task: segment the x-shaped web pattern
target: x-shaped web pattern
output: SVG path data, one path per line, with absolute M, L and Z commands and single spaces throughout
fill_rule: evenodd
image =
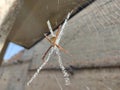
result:
M 69 75 L 66 70 L 64 66 L 63 65 L 61 57 L 59 50 L 62 50 L 64 53 L 69 54 L 69 52 L 62 48 L 59 44 L 60 41 L 63 34 L 63 32 L 68 20 L 69 19 L 72 12 L 73 11 L 69 12 L 62 26 L 58 28 L 58 31 L 56 32 L 56 36 L 53 31 L 50 23 L 49 20 L 47 21 L 48 27 L 52 36 L 53 37 L 49 39 L 49 37 L 45 34 L 44 34 L 46 39 L 52 44 L 45 53 L 42 58 L 44 61 L 44 63 L 38 68 L 36 72 L 28 82 L 27 85 L 29 86 L 32 81 L 34 80 L 41 70 L 47 63 L 49 61 L 50 57 L 53 53 L 54 51 L 58 57 L 58 61 L 60 65 L 60 67 L 64 75 L 65 83 L 67 85 L 69 85 L 70 84 Z M 48 56 L 46 60 L 44 60 L 44 59 L 47 54 L 48 52 Z

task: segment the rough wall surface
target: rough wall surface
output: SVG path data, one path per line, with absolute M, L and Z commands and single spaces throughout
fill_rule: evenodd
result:
M 0 70 L 0 90 L 24 90 L 25 86 L 26 77 L 28 69 L 29 64 L 25 64 L 27 63 L 23 64 L 15 64 L 9 65 L 5 66 L 7 65 L 1 67 Z
M 79 71 L 75 72 L 73 76 L 71 76 L 70 81 L 71 79 L 71 84 L 68 86 L 65 85 L 65 82 L 63 78 L 63 74 L 59 72 L 51 71 L 48 73 L 48 71 L 41 72 L 37 78 L 32 82 L 30 86 L 26 86 L 26 90 L 119 90 L 120 88 L 120 84 L 119 86 L 120 80 L 120 75 L 119 77 L 120 71 L 120 70 L 114 69 L 116 70 L 112 69 L 114 70 L 95 70 Z M 30 74 L 33 74 L 33 72 L 30 72 Z
M 95 2 L 85 9 L 79 13 L 69 21 L 67 26 L 65 29 L 64 35 L 61 41 L 61 45 L 71 53 L 74 57 L 72 57 L 68 56 L 61 52 L 64 64 L 67 68 L 70 65 L 74 66 L 73 71 L 74 74 L 70 76 L 71 84 L 70 86 L 65 86 L 63 76 L 60 70 L 58 70 L 54 67 L 58 67 L 57 57 L 52 57 L 50 61 L 46 66 L 46 67 L 30 85 L 31 86 L 26 86 L 27 82 L 34 73 L 36 70 L 42 63 L 41 57 L 49 46 L 49 43 L 45 40 L 42 41 L 35 46 L 29 50 L 26 50 L 22 58 L 22 60 L 28 60 L 32 59 L 32 62 L 29 62 L 24 64 L 12 65 L 11 68 L 9 66 L 3 67 L 0 68 L 0 73 L 1 77 L 0 80 L 1 90 L 102 90 L 119 90 L 120 86 L 120 62 L 119 57 L 120 53 L 119 49 L 120 49 L 119 43 L 120 44 L 120 11 L 119 0 L 96 0 Z M 4 83 L 4 78 L 7 79 Z M 84 68 L 88 66 L 90 66 L 88 68 Z M 97 66 L 95 67 L 92 66 Z M 20 80 L 18 79 L 21 78 Z

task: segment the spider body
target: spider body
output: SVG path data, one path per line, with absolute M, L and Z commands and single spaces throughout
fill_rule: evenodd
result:
M 65 53 L 70 55 L 71 56 L 72 56 L 69 52 L 62 47 L 60 45 L 56 44 L 56 41 L 60 32 L 60 25 L 56 33 L 56 35 L 55 35 L 50 38 L 45 34 L 44 35 L 47 40 L 51 43 L 51 45 L 47 50 L 43 56 L 42 58 L 44 62 L 44 59 L 47 54 L 51 48 L 56 46 L 57 48 Z
M 54 44 L 56 40 L 56 36 L 54 36 L 49 39 L 51 40 Z

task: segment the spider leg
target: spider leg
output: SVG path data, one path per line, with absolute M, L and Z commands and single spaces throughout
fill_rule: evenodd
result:
M 53 43 L 46 34 L 44 34 L 45 38 L 51 43 Z
M 69 55 L 72 56 L 69 52 L 59 45 L 55 44 L 60 50 Z
M 52 45 L 51 45 L 44 54 L 42 58 L 43 62 L 44 60 L 44 59 L 47 54 L 52 47 Z
M 58 45 L 50 40 L 48 36 L 45 34 L 44 33 L 45 38 L 54 46 L 58 46 L 56 47 L 58 48 L 65 53 L 71 56 L 72 56 L 69 52 L 59 45 Z

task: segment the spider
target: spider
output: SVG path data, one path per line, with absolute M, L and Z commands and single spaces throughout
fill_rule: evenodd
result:
M 61 28 L 61 26 L 58 27 L 56 34 L 54 34 L 51 26 L 49 21 L 48 19 L 47 25 L 48 23 L 48 27 L 51 33 L 52 37 L 50 39 L 45 33 L 44 35 L 47 40 L 51 43 L 51 46 L 47 49 L 42 58 L 43 61 L 49 51 L 52 47 L 57 47 L 57 48 L 65 53 L 70 55 L 71 57 L 71 54 L 61 46 L 58 44 L 56 42 L 59 36 Z
M 44 61 L 44 59 L 51 48 L 51 51 L 48 55 L 47 59 L 45 61 L 37 70 L 37 71 L 33 76 L 28 82 L 27 85 L 29 85 L 38 74 L 43 67 L 44 66 L 45 66 L 48 61 L 49 61 L 50 57 L 54 50 L 55 50 L 55 51 L 58 56 L 58 60 L 60 64 L 60 66 L 63 72 L 65 79 L 66 83 L 68 83 L 69 79 L 69 77 L 67 76 L 69 76 L 66 71 L 63 65 L 62 64 L 61 58 L 60 55 L 59 50 L 61 50 L 65 53 L 71 55 L 68 51 L 61 47 L 59 44 L 62 34 L 63 30 L 64 30 L 65 26 L 66 25 L 69 18 L 72 12 L 72 11 L 69 13 L 68 13 L 67 17 L 64 22 L 62 26 L 63 27 L 59 26 L 59 27 L 56 33 L 57 34 L 54 34 L 51 26 L 49 21 L 48 19 L 47 25 L 48 23 L 48 27 L 52 36 L 50 39 L 45 33 L 44 35 L 47 40 L 51 43 L 51 45 L 47 50 L 43 56 L 42 58 Z

